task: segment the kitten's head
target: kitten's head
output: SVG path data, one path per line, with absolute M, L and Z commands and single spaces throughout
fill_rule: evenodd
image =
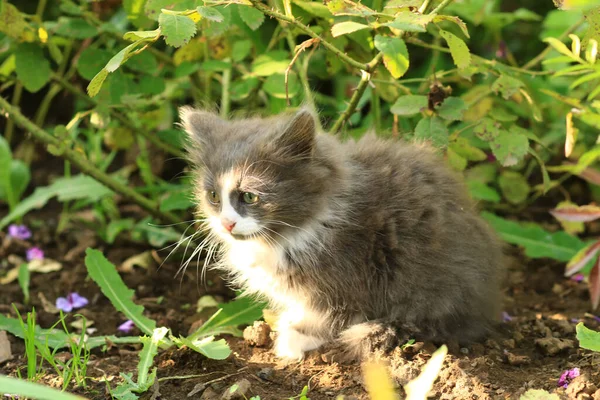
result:
M 284 235 L 292 229 L 298 229 L 320 209 L 329 169 L 323 164 L 323 160 L 316 153 L 316 129 L 313 115 L 304 109 L 294 114 L 265 119 L 257 118 L 227 121 L 210 112 L 185 107 L 181 111 L 182 124 L 189 135 L 188 154 L 196 169 L 195 180 L 195 189 L 200 211 L 207 219 L 211 229 L 224 241 L 255 239 L 280 242 Z

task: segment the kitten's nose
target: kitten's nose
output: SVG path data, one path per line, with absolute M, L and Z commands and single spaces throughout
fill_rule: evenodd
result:
M 226 219 L 222 219 L 221 221 L 223 226 L 227 231 L 231 232 L 235 226 L 237 222 L 233 222 Z

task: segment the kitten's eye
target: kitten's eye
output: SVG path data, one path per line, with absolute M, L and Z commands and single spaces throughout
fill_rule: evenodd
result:
M 220 203 L 220 198 L 219 194 L 215 191 L 214 190 L 212 191 L 208 191 L 207 196 L 208 194 L 208 199 L 212 204 L 216 204 L 215 205 Z
M 248 204 L 253 204 L 257 203 L 259 199 L 258 195 L 255 194 L 250 192 L 244 192 L 242 196 L 243 201 Z

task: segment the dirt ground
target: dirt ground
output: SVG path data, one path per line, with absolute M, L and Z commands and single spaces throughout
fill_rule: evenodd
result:
M 497 336 L 483 343 L 464 348 L 449 343 L 450 353 L 432 393 L 434 399 L 514 399 L 529 389 L 544 389 L 557 394 L 560 398 L 600 400 L 600 355 L 579 349 L 575 336 L 575 324 L 582 320 L 589 328 L 600 329 L 600 323 L 587 313 L 590 308 L 586 285 L 562 277 L 563 265 L 550 261 L 525 261 L 514 248 L 514 261 L 510 267 L 505 288 L 505 310 L 513 319 L 506 321 Z M 242 338 L 226 337 L 234 352 L 228 359 L 221 361 L 210 360 L 188 349 L 172 349 L 160 352 L 155 361 L 160 379 L 157 385 L 141 397 L 145 399 L 218 399 L 236 382 L 245 387 L 246 397 L 260 395 L 262 399 L 286 399 L 298 395 L 307 384 L 310 399 L 331 399 L 341 394 L 349 398 L 367 398 L 363 385 L 360 365 L 353 363 L 341 365 L 318 352 L 310 353 L 304 361 L 289 365 L 278 364 L 268 347 L 254 347 Z M 76 291 L 90 300 L 90 304 L 79 311 L 95 323 L 96 335 L 115 334 L 117 326 L 124 321 L 87 275 L 83 262 L 85 247 L 102 249 L 110 261 L 118 265 L 128 258 L 149 249 L 138 244 L 120 239 L 113 245 L 106 245 L 82 224 L 75 223 L 64 235 L 54 236 L 58 213 L 51 215 L 35 212 L 25 220 L 33 231 L 33 238 L 26 242 L 10 239 L 0 232 L 0 277 L 12 268 L 28 247 L 35 245 L 44 249 L 47 257 L 62 263 L 62 270 L 48 273 L 32 273 L 31 302 L 38 312 L 38 323 L 47 328 L 57 321 L 57 315 L 44 311 L 43 298 L 54 304 L 57 297 Z M 195 304 L 202 295 L 209 294 L 224 301 L 232 294 L 217 276 L 209 276 L 207 285 L 198 282 L 194 267 L 182 278 L 174 276 L 181 262 L 172 259 L 159 268 L 159 263 L 168 253 L 156 251 L 148 268 L 135 267 L 122 275 L 128 287 L 135 290 L 135 301 L 145 306 L 147 315 L 173 331 L 175 335 L 188 333 L 193 324 L 206 317 L 195 315 Z M 91 399 L 108 399 L 106 383 L 97 378 L 105 377 L 114 387 L 120 381 L 119 372 L 135 372 L 139 348 L 135 346 L 114 346 L 105 351 L 94 349 L 88 369 L 88 388 L 77 392 Z M 385 359 L 396 382 L 401 385 L 416 377 L 436 347 L 428 343 L 417 343 L 402 350 L 398 348 Z M 10 303 L 15 303 L 21 312 L 27 311 L 19 284 L 15 281 L 0 287 L 0 313 L 15 316 Z M 17 368 L 25 366 L 23 342 L 9 335 L 14 358 L 0 365 L 0 373 L 14 376 Z M 582 374 L 565 389 L 556 386 L 562 371 L 579 367 Z M 43 382 L 56 385 L 56 379 L 49 370 Z M 198 390 L 207 381 L 206 390 Z

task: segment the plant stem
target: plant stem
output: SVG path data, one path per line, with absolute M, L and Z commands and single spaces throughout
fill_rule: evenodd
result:
M 120 121 L 124 125 L 135 132 L 140 134 L 156 146 L 161 149 L 177 157 L 183 157 L 183 153 L 178 149 L 169 144 L 162 141 L 157 137 L 149 133 L 143 129 L 139 129 L 129 118 L 114 109 L 110 109 L 109 111 L 112 116 Z M 72 84 L 62 77 L 57 75 L 53 75 L 52 79 L 58 82 L 63 87 L 85 101 L 89 102 L 92 106 L 96 106 L 99 104 L 95 99 L 91 98 L 77 87 Z
M 131 188 L 101 171 L 79 152 L 66 147 L 59 139 L 53 136 L 35 124 L 27 118 L 15 107 L 10 104 L 4 98 L 0 97 L 0 108 L 3 109 L 3 113 L 9 120 L 13 120 L 15 124 L 33 135 L 36 140 L 48 146 L 53 146 L 61 150 L 61 157 L 69 161 L 80 169 L 82 173 L 90 176 L 114 191 L 119 193 L 128 198 L 150 213 L 150 214 L 167 223 L 177 223 L 181 220 L 172 213 L 160 211 L 159 206 L 157 203 L 141 195 Z
M 319 40 L 323 46 L 338 56 L 342 60 L 353 67 L 368 71 L 368 65 L 355 60 L 347 55 L 332 44 L 321 37 L 311 29 L 294 18 L 287 16 L 269 8 L 258 0 L 249 0 L 255 8 L 268 15 L 281 21 L 287 22 L 295 26 L 310 36 Z
M 437 14 L 441 11 L 453 1 L 454 0 L 443 0 L 434 10 L 429 13 L 430 14 Z
M 424 0 L 424 1 L 420 7 L 418 11 L 419 11 L 419 13 L 423 14 L 425 13 L 428 6 L 429 6 L 430 0 Z
M 222 81 L 221 99 L 220 114 L 222 118 L 227 118 L 230 110 L 230 95 L 229 95 L 231 79 L 232 71 L 232 67 L 229 67 L 223 72 Z M 226 59 L 223 61 L 229 62 L 232 60 Z
M 20 102 L 21 96 L 22 96 L 23 86 L 21 82 L 17 82 L 14 88 L 13 95 L 11 100 L 12 106 L 18 107 Z M 9 145 L 10 145 L 12 138 L 14 127 L 13 121 L 9 119 L 6 124 L 4 136 Z
M 522 69 L 526 70 L 530 69 L 534 67 L 538 64 L 541 63 L 548 53 L 552 50 L 552 46 L 548 45 L 545 49 L 532 59 L 523 66 Z M 562 41 L 562 40 L 575 31 L 585 22 L 583 18 L 576 23 L 558 37 L 558 40 Z

